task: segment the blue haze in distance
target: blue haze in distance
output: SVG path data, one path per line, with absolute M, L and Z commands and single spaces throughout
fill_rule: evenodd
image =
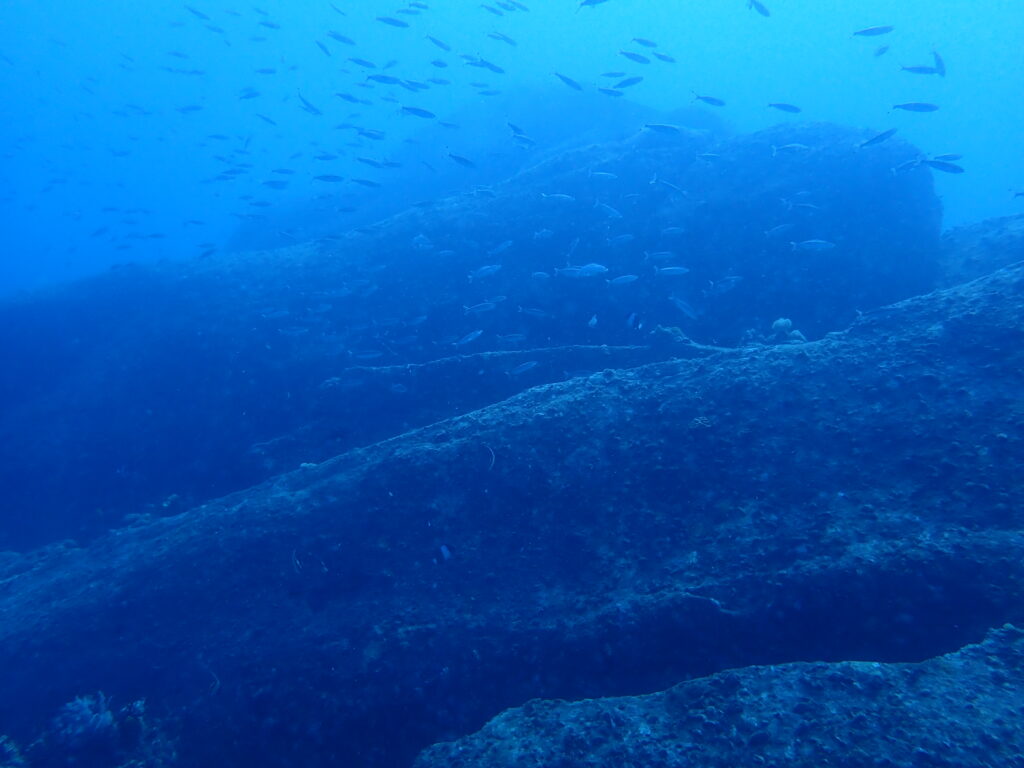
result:
M 1024 210 L 1024 156 L 1020 150 L 1024 115 L 1023 9 L 1017 0 L 764 0 L 772 15 L 766 19 L 741 0 L 611 0 L 585 9 L 568 0 L 531 0 L 528 11 L 493 13 L 474 0 L 439 0 L 406 6 L 374 0 L 224 2 L 197 0 L 188 4 L 142 0 L 6 0 L 0 12 L 0 207 L 7 244 L 0 256 L 0 295 L 99 272 L 119 263 L 195 256 L 228 250 L 240 224 L 255 228 L 271 212 L 341 191 L 358 202 L 360 187 L 312 181 L 315 176 L 360 177 L 382 184 L 381 192 L 402 186 L 403 168 L 378 171 L 353 159 L 413 153 L 427 167 L 452 166 L 447 153 L 516 152 L 504 119 L 482 126 L 463 119 L 517 93 L 550 92 L 566 110 L 581 96 L 553 76 L 560 71 L 593 92 L 607 70 L 645 77 L 622 98 L 665 111 L 692 104 L 694 91 L 726 100 L 725 108 L 708 107 L 734 131 L 747 132 L 788 120 L 823 120 L 881 130 L 893 127 L 928 154 L 961 153 L 964 175 L 935 173 L 948 227 Z M 365 81 L 373 71 L 423 83 L 435 77 L 451 81 L 417 92 Z M 632 38 L 648 38 L 677 61 L 636 64 L 618 54 L 622 50 L 650 54 Z M 909 74 L 900 65 L 930 65 L 934 49 L 949 67 L 947 77 Z M 535 125 L 560 116 L 520 105 L 506 119 Z M 940 111 L 926 114 L 892 111 L 892 105 L 908 101 L 937 103 Z M 895 31 L 880 37 L 853 37 L 852 31 L 875 25 L 892 25 Z M 790 116 L 767 107 L 768 102 L 798 103 L 804 112 Z M 481 58 L 504 69 L 502 74 L 470 65 L 459 54 Z M 245 172 L 225 182 L 226 157 L 246 164 Z M 359 136 L 346 124 L 384 131 L 383 141 Z M 437 118 L 421 118 L 401 112 L 403 104 L 431 111 Z M 354 105 L 334 95 L 341 91 L 372 102 Z M 405 20 L 407 29 L 381 23 L 378 15 Z M 429 34 L 452 46 L 447 54 L 425 38 Z M 374 71 L 349 61 L 350 56 L 375 62 Z M 324 114 L 303 111 L 299 94 Z M 353 47 L 328 35 L 332 31 L 357 43 Z M 439 127 L 447 119 L 463 127 Z

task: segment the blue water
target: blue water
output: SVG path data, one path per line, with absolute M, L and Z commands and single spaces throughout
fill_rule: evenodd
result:
M 6 0 L 0 18 L 0 528 L 0 767 L 217 765 L 407 766 L 423 747 L 471 733 L 497 714 L 532 699 L 644 694 L 732 667 L 820 660 L 922 661 L 979 639 L 986 629 L 1014 619 L 1015 570 L 982 571 L 958 536 L 1012 526 L 1018 441 L 1006 316 L 992 291 L 962 294 L 992 309 L 994 336 L 980 337 L 986 312 L 963 311 L 962 295 L 871 313 L 1015 260 L 1013 248 L 943 249 L 943 231 L 1023 211 L 1024 11 L 1018 0 L 602 0 L 471 0 L 294 2 Z M 822 564 L 823 584 L 788 585 Z
M 524 159 L 505 123 L 521 124 L 542 142 L 545 126 L 571 123 L 575 102 L 590 98 L 608 70 L 645 77 L 611 106 L 626 114 L 630 103 L 667 110 L 693 103 L 693 91 L 724 99 L 725 108 L 703 107 L 736 131 L 746 132 L 786 120 L 822 120 L 880 129 L 892 127 L 929 154 L 962 153 L 965 175 L 938 179 L 949 226 L 1022 210 L 1024 168 L 1019 149 L 1024 71 L 1017 44 L 1024 34 L 1024 13 L 1013 0 L 923 2 L 775 0 L 766 19 L 739 0 L 708 3 L 613 0 L 580 9 L 570 0 L 552 0 L 496 15 L 477 3 L 434 2 L 397 14 L 394 4 L 371 1 L 235 4 L 199 0 L 191 5 L 114 0 L 99 7 L 70 0 L 8 0 L 0 13 L 0 75 L 4 96 L 0 123 L 2 219 L 7 244 L 0 265 L 0 292 L 96 273 L 118 263 L 173 259 L 302 240 L 308 232 L 300 223 L 344 209 L 353 224 L 370 221 L 391 210 L 360 202 L 367 188 L 348 181 L 335 185 L 311 181 L 315 176 L 332 175 L 380 182 L 379 196 L 406 199 L 419 184 L 427 197 L 458 189 L 460 178 L 447 154 L 503 158 L 509 171 Z M 899 66 L 929 65 L 933 49 L 947 62 L 947 77 L 904 73 Z M 619 55 L 619 50 L 668 53 L 676 63 L 636 64 Z M 942 108 L 933 114 L 891 112 L 891 105 L 908 101 L 934 102 Z M 418 91 L 366 81 L 375 72 L 430 86 Z M 403 167 L 380 170 L 355 161 L 360 156 L 401 159 Z M 851 32 L 874 25 L 892 25 L 895 31 L 882 37 L 851 37 Z M 505 70 L 501 74 L 469 65 L 461 56 L 481 57 Z M 766 107 L 771 101 L 798 104 L 804 113 L 791 116 Z M 438 116 L 427 120 L 402 113 L 401 105 L 425 108 Z M 588 93 L 577 93 L 556 80 L 554 71 L 580 82 Z M 345 123 L 384 133 L 379 141 L 360 136 Z M 426 163 L 446 178 L 444 184 L 422 178 Z M 375 20 L 390 15 L 410 25 L 400 29 Z M 345 103 L 335 93 L 352 93 L 366 104 Z M 452 48 L 446 53 L 426 39 L 430 34 Z M 300 94 L 324 114 L 303 111 Z M 353 64 L 350 57 L 372 61 L 376 71 Z M 649 50 L 632 41 L 639 36 L 659 45 Z M 355 42 L 352 46 L 330 37 L 331 30 Z

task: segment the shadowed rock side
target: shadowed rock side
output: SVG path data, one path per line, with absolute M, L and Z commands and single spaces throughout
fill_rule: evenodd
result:
M 1024 260 L 1024 214 L 988 220 L 949 231 L 943 236 L 940 282 L 944 288 L 978 278 L 995 270 Z
M 627 141 L 564 152 L 503 183 L 402 213 L 365 230 L 291 249 L 185 264 L 127 268 L 50 294 L 0 306 L 0 397 L 0 479 L 8 509 L 0 546 L 22 548 L 71 537 L 87 540 L 139 513 L 169 515 L 298 466 L 492 403 L 532 385 L 562 380 L 586 371 L 672 357 L 676 353 L 651 334 L 661 325 L 677 338 L 721 346 L 777 341 L 771 323 L 785 316 L 809 339 L 845 327 L 858 312 L 932 289 L 937 265 L 940 211 L 927 169 L 894 174 L 891 169 L 919 153 L 900 139 L 857 149 L 871 133 L 825 125 L 795 125 L 716 142 L 709 133 L 649 129 Z M 364 374 L 367 367 L 417 366 L 455 356 L 466 358 L 457 373 L 449 365 L 443 392 L 433 391 L 431 376 L 393 381 Z M 584 352 L 558 357 L 540 350 L 659 347 L 612 356 L 595 367 Z M 609 270 L 580 274 L 564 268 L 590 264 Z M 509 375 L 531 361 L 539 363 L 525 375 Z
M 577 698 L 648 693 L 727 668 L 805 660 L 917 661 L 978 641 L 989 627 L 1024 620 L 1024 489 L 1016 480 L 1024 453 L 1024 415 L 1019 394 L 1024 380 L 1024 266 L 865 315 L 847 331 L 806 345 L 733 350 L 695 360 L 660 363 L 531 389 L 496 405 L 347 454 L 180 515 L 112 533 L 81 549 L 56 548 L 9 560 L 0 577 L 0 658 L 17 661 L 0 666 L 0 721 L 14 740 L 26 745 L 75 697 L 101 691 L 120 705 L 146 697 L 148 710 L 165 718 L 186 764 L 201 766 L 403 766 L 429 744 L 470 734 L 503 710 L 534 698 Z
M 476 735 L 429 749 L 416 763 L 416 768 L 583 768 L 587 766 L 643 766 L 727 768 L 753 764 L 816 768 L 823 765 L 864 766 L 936 766 L 989 768 L 1019 766 L 1024 758 L 1024 733 L 1018 725 L 1024 701 L 1024 632 L 1009 625 L 988 635 L 984 642 L 919 664 L 880 664 L 875 662 L 807 663 L 733 670 L 681 684 L 660 694 L 576 702 L 533 701 L 497 717 Z

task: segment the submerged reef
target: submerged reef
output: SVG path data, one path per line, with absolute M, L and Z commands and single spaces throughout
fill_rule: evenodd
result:
M 409 766 L 424 749 L 419 765 L 591 765 L 589 756 L 671 763 L 690 748 L 731 760 L 739 754 L 807 766 L 827 759 L 849 765 L 1018 765 L 1020 744 L 1009 716 L 1020 708 L 1020 632 L 991 628 L 1024 622 L 1024 489 L 1017 480 L 1024 453 L 1024 409 L 1020 396 L 1024 352 L 1024 266 L 1018 263 L 969 282 L 864 311 L 848 327 L 823 334 L 788 308 L 765 315 L 764 334 L 782 317 L 809 336 L 806 343 L 759 342 L 728 348 L 662 330 L 655 337 L 665 359 L 649 361 L 609 349 L 621 365 L 507 393 L 499 401 L 350 450 L 178 513 L 139 519 L 82 545 L 63 542 L 0 562 L 0 659 L 0 724 L 14 744 L 33 744 L 68 701 L 102 690 L 112 709 L 142 698 L 184 766 Z M 878 726 L 892 738 L 860 742 Z M 186 441 L 199 463 L 206 447 Z
M 732 767 L 753 764 L 816 768 L 823 765 L 984 767 L 1020 765 L 1024 752 L 1024 735 L 1017 723 L 1024 700 L 1024 631 L 1008 625 L 987 635 L 981 643 L 916 664 L 881 664 L 876 662 L 800 663 L 729 670 L 650 695 L 571 702 L 535 700 L 502 714 L 474 735 L 427 750 L 415 764 L 416 768 L 580 768 L 616 765 Z
M 933 289 L 939 276 L 941 209 L 926 167 L 893 173 L 920 153 L 898 137 L 862 147 L 874 133 L 826 124 L 796 124 L 729 138 L 668 125 L 650 125 L 624 140 L 568 149 L 503 182 L 414 207 L 367 227 L 292 248 L 173 264 L 123 267 L 104 276 L 0 305 L 0 340 L 6 363 L 0 370 L 0 478 L 9 514 L 0 528 L 0 547 L 20 550 L 70 538 L 85 542 L 140 515 L 169 516 L 284 472 L 503 400 L 523 389 L 604 370 L 739 347 L 815 340 L 845 327 L 862 312 Z M 780 317 L 793 323 L 784 339 L 772 327 Z

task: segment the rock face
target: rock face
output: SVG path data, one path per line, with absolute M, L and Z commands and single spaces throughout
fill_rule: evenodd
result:
M 735 670 L 684 683 L 654 695 L 576 702 L 534 701 L 498 716 L 476 735 L 427 750 L 416 763 L 416 768 L 566 768 L 615 765 L 702 766 L 713 768 L 752 764 L 792 766 L 859 765 L 979 767 L 1020 765 L 1024 754 L 1024 732 L 1017 726 L 1024 699 L 1024 632 L 1009 626 L 991 633 L 983 643 L 919 664 L 879 664 L 874 662 L 806 663 Z
M 292 249 L 187 265 L 123 269 L 77 286 L 0 307 L 0 397 L 0 480 L 8 510 L 0 530 L 0 546 L 19 549 L 67 538 L 88 540 L 140 513 L 166 516 L 297 467 L 499 401 L 523 389 L 593 371 L 672 357 L 662 339 L 687 336 L 701 344 L 721 347 L 773 340 L 772 323 L 783 316 L 811 340 L 845 327 L 856 313 L 929 290 L 936 279 L 941 211 L 926 169 L 894 174 L 891 169 L 918 153 L 899 139 L 858 149 L 870 133 L 825 125 L 797 125 L 718 141 L 708 133 L 653 126 L 626 141 L 566 151 L 507 181 L 409 211 L 358 232 Z M 589 273 L 564 270 L 594 264 Z
M 403 766 L 429 745 L 467 735 L 506 709 L 535 698 L 585 698 L 649 693 L 728 668 L 809 660 L 919 661 L 979 641 L 990 627 L 1024 620 L 1024 489 L 1018 481 L 1024 448 L 1021 390 L 1024 365 L 1024 267 L 1018 266 L 961 286 L 865 314 L 847 330 L 808 344 L 728 350 L 536 387 L 497 404 L 348 453 L 182 514 L 110 533 L 81 549 L 61 547 L 9 559 L 0 572 L 0 659 L 0 719 L 6 732 L 23 747 L 47 729 L 67 702 L 100 691 L 119 707 L 145 697 L 147 711 L 162 716 L 184 764 L 200 766 Z M 773 692 L 771 671 L 754 671 L 683 687 L 663 700 L 679 702 L 701 685 Z M 772 728 L 761 726 L 741 735 L 756 746 L 772 744 Z M 838 667 L 839 678 L 870 683 L 868 667 Z
M 1024 260 L 1024 214 L 989 220 L 972 225 L 958 228 L 947 233 L 943 236 L 940 281 L 944 286 L 950 286 L 978 278 L 998 269 Z

